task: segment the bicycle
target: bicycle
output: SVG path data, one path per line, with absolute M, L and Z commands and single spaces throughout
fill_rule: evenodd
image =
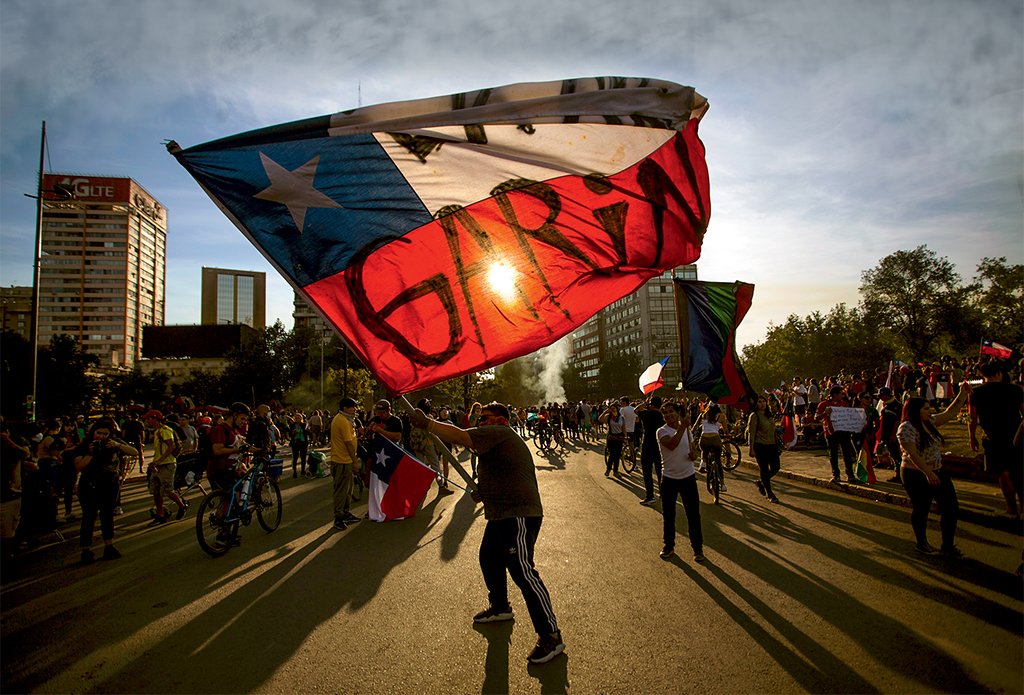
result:
M 267 474 L 269 458 L 260 456 L 251 468 L 235 482 L 229 491 L 214 489 L 203 499 L 196 516 L 196 530 L 199 546 L 213 558 L 224 554 L 235 544 L 240 524 L 246 526 L 251 523 L 254 511 L 261 527 L 268 533 L 277 529 L 281 521 L 283 511 L 281 491 L 277 481 Z
M 638 459 L 638 453 L 633 443 L 628 435 L 627 435 L 624 441 L 620 455 L 619 464 L 625 472 L 632 472 L 636 470 Z M 606 468 L 607 468 L 610 456 L 608 447 L 606 441 L 603 454 Z
M 631 473 L 635 471 L 637 467 L 639 458 L 637 449 L 631 435 L 627 434 L 623 446 L 620 463 L 624 471 Z
M 542 424 L 541 424 L 534 427 L 533 442 L 539 451 L 543 452 L 554 446 L 554 439 L 552 434 L 550 428 Z

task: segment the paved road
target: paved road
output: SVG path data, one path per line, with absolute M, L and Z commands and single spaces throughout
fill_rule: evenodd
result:
M 361 693 L 622 692 L 971 692 L 1024 690 L 1024 594 L 1013 572 L 1020 559 L 1021 537 L 1009 531 L 962 523 L 959 543 L 970 559 L 956 563 L 913 556 L 907 509 L 788 479 L 776 484 L 782 505 L 766 505 L 756 493 L 750 471 L 732 473 L 722 505 L 701 504 L 708 562 L 696 566 L 686 554 L 670 562 L 659 560 L 661 509 L 640 507 L 640 477 L 605 478 L 597 447 L 536 460 L 546 516 L 536 554 L 568 645 L 566 655 L 544 666 L 528 666 L 524 658 L 535 640 L 522 600 L 512 591 L 517 622 L 474 627 L 470 618 L 486 601 L 475 558 L 484 523 L 478 508 L 462 495 L 428 499 L 415 519 L 383 525 L 365 521 L 342 533 L 330 529 L 329 480 L 285 480 L 285 521 L 277 532 L 267 535 L 255 525 L 244 530 L 242 546 L 219 559 L 206 558 L 195 544 L 193 519 L 147 529 L 147 501 L 138 483 L 126 495 L 129 514 L 120 518 L 117 542 L 124 559 L 79 568 L 73 539 L 27 555 L 21 578 L 2 587 L 3 692 L 356 692 Z

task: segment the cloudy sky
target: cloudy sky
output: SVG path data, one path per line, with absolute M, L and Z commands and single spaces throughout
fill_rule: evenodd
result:
M 1021 0 L 850 2 L 844 0 L 620 1 L 358 0 L 2 0 L 0 18 L 0 285 L 31 285 L 34 202 L 22 194 L 35 192 L 41 121 L 47 122 L 50 171 L 133 177 L 169 209 L 167 323 L 199 323 L 201 265 L 262 270 L 268 272 L 268 317 L 291 325 L 292 291 L 219 211 L 160 143 L 171 138 L 187 146 L 255 128 L 380 102 L 418 98 L 517 82 L 609 75 L 656 77 L 695 87 L 712 104 L 700 127 L 710 171 L 713 213 L 699 266 L 701 279 L 755 283 L 754 305 L 738 335 L 740 345 L 762 340 L 768 324 L 858 300 L 860 273 L 891 252 L 924 244 L 954 262 L 967 280 L 981 258 L 1003 256 L 1024 263 L 1024 29 Z

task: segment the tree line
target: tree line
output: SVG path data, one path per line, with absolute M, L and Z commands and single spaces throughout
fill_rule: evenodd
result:
M 945 355 L 957 360 L 978 357 L 981 339 L 989 339 L 1014 349 L 1018 355 L 1024 347 L 1024 265 L 1008 263 L 1006 257 L 981 259 L 974 277 L 965 281 L 949 260 L 922 245 L 910 251 L 899 250 L 881 259 L 877 266 L 861 272 L 860 303 L 855 307 L 838 304 L 825 313 L 815 312 L 803 317 L 791 314 L 783 324 L 770 326 L 764 341 L 742 349 L 742 364 L 756 390 L 772 387 L 795 376 L 810 377 L 874 369 L 895 359 L 909 364 L 930 363 Z

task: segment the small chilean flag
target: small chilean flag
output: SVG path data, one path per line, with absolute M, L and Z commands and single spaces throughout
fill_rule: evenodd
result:
M 642 393 L 646 395 L 653 392 L 664 385 L 664 381 L 662 377 L 663 371 L 668 361 L 670 356 L 667 356 L 660 361 L 648 367 L 639 377 L 639 387 Z
M 1013 353 L 1012 349 L 990 340 L 983 340 L 981 344 L 980 353 L 983 355 L 988 355 L 996 357 L 1000 359 L 1007 359 L 1011 357 Z
M 386 438 L 378 434 L 373 439 L 370 472 L 370 493 L 368 499 L 369 518 L 378 522 L 394 520 L 414 516 L 431 485 L 435 481 L 437 473 Z

